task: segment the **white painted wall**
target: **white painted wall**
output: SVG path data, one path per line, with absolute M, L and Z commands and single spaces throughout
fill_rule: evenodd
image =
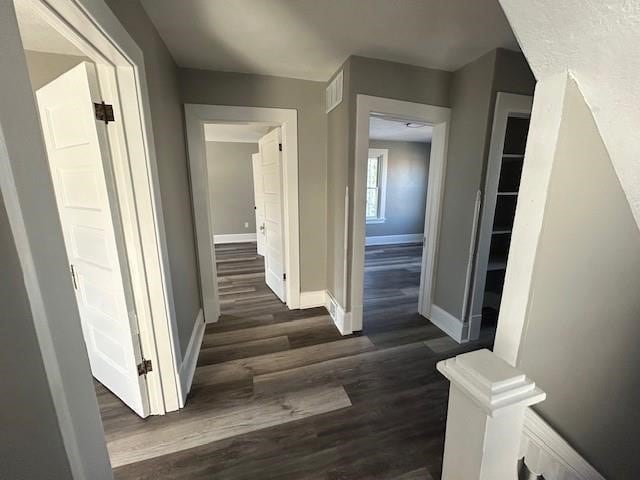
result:
M 638 153 L 640 149 L 640 137 L 637 133 L 640 129 L 640 83 L 637 78 L 640 71 L 640 3 L 633 1 L 611 0 L 535 0 L 531 1 L 511 0 L 499 0 L 537 79 L 541 80 L 552 74 L 569 70 L 575 78 L 594 116 L 595 121 L 632 209 L 636 222 L 640 224 L 640 169 L 638 165 Z

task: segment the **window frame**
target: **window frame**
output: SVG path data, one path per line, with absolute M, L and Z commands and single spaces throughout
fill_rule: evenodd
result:
M 378 202 L 377 215 L 374 217 L 366 217 L 366 224 L 378 224 L 385 223 L 386 220 L 385 215 L 386 201 L 387 179 L 388 149 L 373 148 L 369 148 L 368 153 L 368 158 L 378 158 L 378 183 L 377 187 L 378 191 Z M 366 191 L 370 188 L 367 184 Z M 365 204 L 365 212 L 367 210 Z

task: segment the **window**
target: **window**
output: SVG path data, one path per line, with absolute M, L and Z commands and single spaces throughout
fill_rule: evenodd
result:
M 388 150 L 384 149 L 369 149 L 367 176 L 366 211 L 366 219 L 367 223 L 382 223 L 385 221 L 384 214 L 385 206 L 387 162 L 388 154 Z

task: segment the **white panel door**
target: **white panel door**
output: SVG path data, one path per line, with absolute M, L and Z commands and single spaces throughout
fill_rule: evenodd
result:
M 255 217 L 257 237 L 257 254 L 264 256 L 265 242 L 264 204 L 263 193 L 262 166 L 262 161 L 260 153 L 252 154 L 254 193 Z
M 282 169 L 281 134 L 281 129 L 277 127 L 259 140 L 259 149 L 262 162 L 262 177 L 264 216 L 264 232 L 265 240 L 264 247 L 265 269 L 265 278 L 267 286 L 284 302 L 286 302 L 285 275 L 283 219 Z
M 124 287 L 130 287 L 119 254 L 114 225 L 115 200 L 115 188 L 108 189 L 105 168 L 111 179 L 108 160 L 109 148 L 106 137 L 106 124 L 95 119 L 94 102 L 101 102 L 94 65 L 87 63 L 81 63 L 36 92 L 50 168 L 81 320 L 81 325 L 93 376 L 142 417 L 149 415 L 148 400 L 145 377 L 139 375 L 137 366 L 141 359 L 141 355 L 133 307 Z

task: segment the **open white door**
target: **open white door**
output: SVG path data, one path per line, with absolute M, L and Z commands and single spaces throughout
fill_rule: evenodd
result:
M 261 158 L 264 214 L 264 238 L 265 278 L 267 286 L 284 302 L 286 302 L 286 292 L 285 285 L 286 277 L 284 267 L 284 253 L 283 214 L 281 128 L 276 128 L 259 140 L 259 149 Z
M 37 99 L 60 218 L 81 320 L 81 325 L 93 376 L 143 418 L 149 415 L 149 406 L 145 376 L 139 374 L 138 364 L 143 366 L 133 305 L 125 292 L 125 280 L 129 278 L 125 273 L 119 252 L 114 225 L 119 221 L 115 214 L 115 188 L 109 189 L 105 169 L 110 174 L 108 158 L 109 152 L 105 123 L 96 119 L 94 103 L 101 103 L 95 68 L 92 64 L 83 62 L 37 91 Z
M 255 217 L 257 237 L 257 254 L 264 256 L 265 234 L 264 211 L 263 189 L 262 170 L 262 161 L 260 153 L 252 154 L 252 163 L 253 169 Z

